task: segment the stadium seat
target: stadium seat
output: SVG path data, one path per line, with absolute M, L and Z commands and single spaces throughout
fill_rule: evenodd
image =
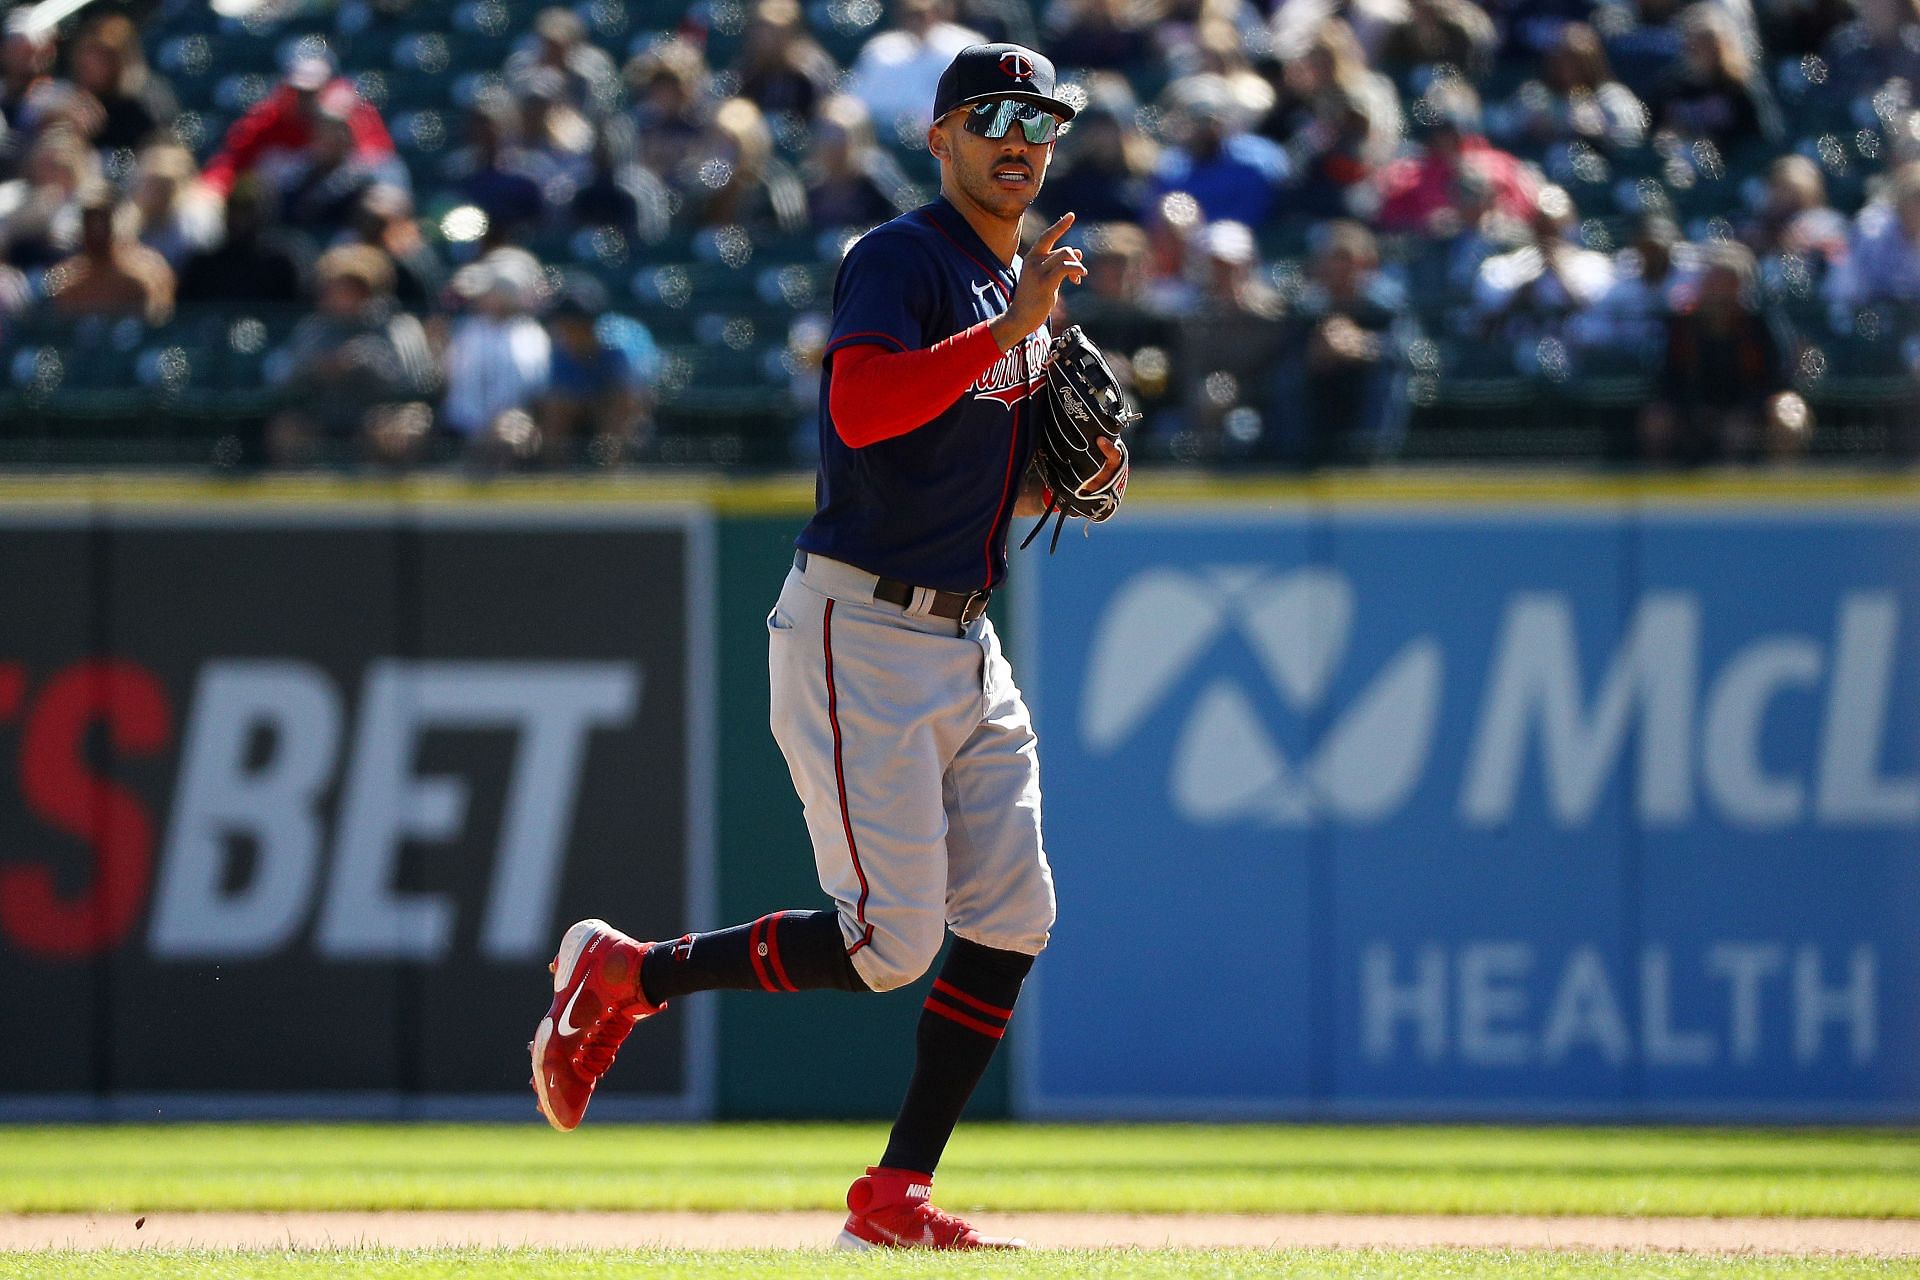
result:
M 8 371 L 9 379 L 31 416 L 45 425 L 49 432 L 84 431 L 102 424 L 139 428 L 153 423 L 146 410 L 154 397 L 140 376 L 140 357 L 148 333 L 138 319 L 95 317 L 72 319 L 42 315 L 22 324 L 16 334 Z
M 1910 316 L 1903 325 L 1894 313 L 1867 312 L 1857 320 L 1854 333 L 1808 335 L 1798 358 L 1796 383 L 1814 412 L 1816 423 L 1815 447 L 1822 451 L 1911 453 L 1916 443 L 1916 415 L 1920 415 L 1920 381 L 1916 381 L 1915 367 L 1920 354 L 1914 334 Z
M 182 103 L 172 131 L 204 161 L 234 121 L 274 89 L 294 52 L 324 44 L 388 124 L 431 236 L 452 203 L 445 162 L 462 144 L 464 115 L 475 101 L 507 87 L 501 70 L 549 0 L 337 0 L 258 7 L 245 16 L 224 15 L 201 0 L 162 0 L 144 22 L 147 55 Z M 662 385 L 662 435 L 703 461 L 741 461 L 779 453 L 793 412 L 781 352 L 795 318 L 826 311 L 843 246 L 833 232 L 676 227 L 661 244 L 641 244 L 606 229 L 544 232 L 524 242 L 549 267 L 588 274 L 606 286 L 611 304 L 644 320 L 671 354 L 672 375 Z M 297 314 L 195 312 L 151 333 L 130 322 L 28 320 L 0 345 L 0 438 L 26 431 L 77 433 L 121 413 L 146 430 L 221 431 L 271 412 L 264 362 Z M 1482 340 L 1463 323 L 1464 301 L 1417 241 L 1382 236 L 1382 255 L 1422 307 L 1432 361 L 1414 370 L 1415 451 L 1459 448 L 1480 457 L 1537 449 L 1560 457 L 1584 449 L 1634 412 L 1650 388 L 1647 363 L 1586 352 L 1556 379 L 1518 372 L 1503 344 Z M 1583 243 L 1606 253 L 1624 246 L 1642 213 L 1669 212 L 1694 237 L 1728 238 L 1757 204 L 1778 149 L 1755 146 L 1724 155 L 1696 145 L 1603 149 L 1577 145 L 1523 148 L 1575 197 Z M 1920 353 L 1900 336 L 1920 332 L 1913 315 L 1886 313 L 1833 335 L 1815 271 L 1769 266 L 1767 293 L 1798 337 L 1796 379 L 1820 417 L 1820 449 L 1883 449 L 1920 414 L 1914 372 Z M 1852 214 L 1895 156 L 1889 124 L 1824 80 L 1816 62 L 1781 56 L 1768 69 L 1794 150 L 1819 163 L 1833 206 Z M 724 86 L 753 10 L 751 0 L 574 0 L 589 39 L 620 61 L 672 33 L 700 42 Z M 802 0 L 803 20 L 843 68 L 889 19 L 879 0 Z M 1281 217 L 1255 229 L 1265 277 L 1295 302 L 1316 222 Z M 1101 317 L 1101 330 L 1124 355 L 1179 350 L 1176 321 L 1136 314 Z M 880 121 L 877 139 L 925 192 L 939 174 L 916 129 Z M 1623 79 L 1641 85 L 1668 67 L 1674 49 L 1608 29 Z M 1484 101 L 1495 104 L 1538 70 L 1537 59 L 1510 49 L 1476 85 Z M 1139 104 L 1158 103 L 1173 71 L 1165 57 L 1122 69 Z M 1172 422 L 1184 398 L 1180 372 L 1162 359 L 1147 400 Z M 776 154 L 797 167 L 810 145 L 804 120 L 771 118 Z M 1086 83 L 1069 50 L 1058 51 L 1063 82 Z M 456 265 L 478 249 L 464 241 L 441 246 Z

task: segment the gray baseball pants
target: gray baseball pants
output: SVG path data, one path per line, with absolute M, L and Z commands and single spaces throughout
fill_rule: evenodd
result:
M 966 625 L 874 599 L 875 575 L 818 555 L 809 555 L 806 568 L 790 572 L 768 621 L 772 728 L 804 808 L 820 883 L 837 904 L 851 960 L 862 980 L 875 992 L 897 988 L 924 974 L 941 948 L 946 930 L 986 947 L 1037 955 L 1045 946 L 1056 913 L 1052 878 L 1042 844 L 1036 741 L 1029 713 L 989 618 Z

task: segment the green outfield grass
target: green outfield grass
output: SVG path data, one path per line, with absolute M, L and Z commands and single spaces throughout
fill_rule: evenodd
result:
M 1843 1131 L 1406 1127 L 964 1125 L 941 1169 L 941 1200 L 950 1207 L 1031 1210 L 1283 1212 L 1287 1211 L 1920 1217 L 1920 1132 Z M 0 1129 L 0 1212 L 256 1209 L 835 1209 L 848 1182 L 883 1146 L 884 1128 L 874 1125 L 617 1126 L 591 1124 L 568 1136 L 537 1126 L 199 1126 L 29 1127 Z
M 1125 1251 L 1034 1253 L 1013 1257 L 890 1254 L 862 1256 L 760 1252 L 698 1253 L 671 1251 L 582 1252 L 481 1250 L 409 1252 L 351 1251 L 273 1254 L 170 1251 L 108 1254 L 65 1253 L 33 1256 L 30 1268 L 16 1273 L 6 1269 L 26 1256 L 0 1253 L 0 1273 L 32 1275 L 37 1280 L 415 1280 L 632 1280 L 751 1280 L 800 1274 L 815 1280 L 873 1277 L 1011 1278 L 1025 1280 L 1125 1277 L 1131 1280 L 1286 1276 L 1290 1280 L 1572 1280 L 1576 1277 L 1617 1277 L 1626 1280 L 1783 1280 L 1788 1277 L 1920 1277 L 1920 1262 L 1861 1259 L 1709 1258 L 1663 1254 L 1579 1254 L 1478 1251 Z

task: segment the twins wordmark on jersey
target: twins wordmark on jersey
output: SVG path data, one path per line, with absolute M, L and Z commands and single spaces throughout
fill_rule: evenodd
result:
M 1043 325 L 1020 344 L 1009 350 L 972 384 L 970 389 L 975 398 L 995 401 L 1012 410 L 1015 405 L 1036 390 L 1045 380 L 1044 367 L 1051 341 L 1047 327 Z M 1001 313 L 997 308 L 982 318 L 990 318 Z

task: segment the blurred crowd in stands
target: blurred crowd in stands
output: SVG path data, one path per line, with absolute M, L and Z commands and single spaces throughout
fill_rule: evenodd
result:
M 1010 38 L 1050 54 L 1081 113 L 1063 137 L 1032 230 L 1071 209 L 1092 273 L 1062 306 L 1107 346 L 1147 412 L 1142 447 L 1175 458 L 1313 465 L 1415 454 L 1422 431 L 1548 421 L 1602 424 L 1606 454 L 1667 463 L 1780 459 L 1835 449 L 1910 451 L 1920 326 L 1920 0 L 879 0 L 603 0 L 541 8 L 510 0 L 101 0 L 53 28 L 23 4 L 8 12 L 0 68 L 0 380 L 11 403 L 58 417 L 63 395 L 114 382 L 214 415 L 232 392 L 269 462 L 469 456 L 480 463 L 618 464 L 657 457 L 804 459 L 815 441 L 819 358 L 835 263 L 858 233 L 936 194 L 923 140 L 935 78 L 965 43 Z M 672 442 L 757 421 L 764 446 L 691 451 Z

